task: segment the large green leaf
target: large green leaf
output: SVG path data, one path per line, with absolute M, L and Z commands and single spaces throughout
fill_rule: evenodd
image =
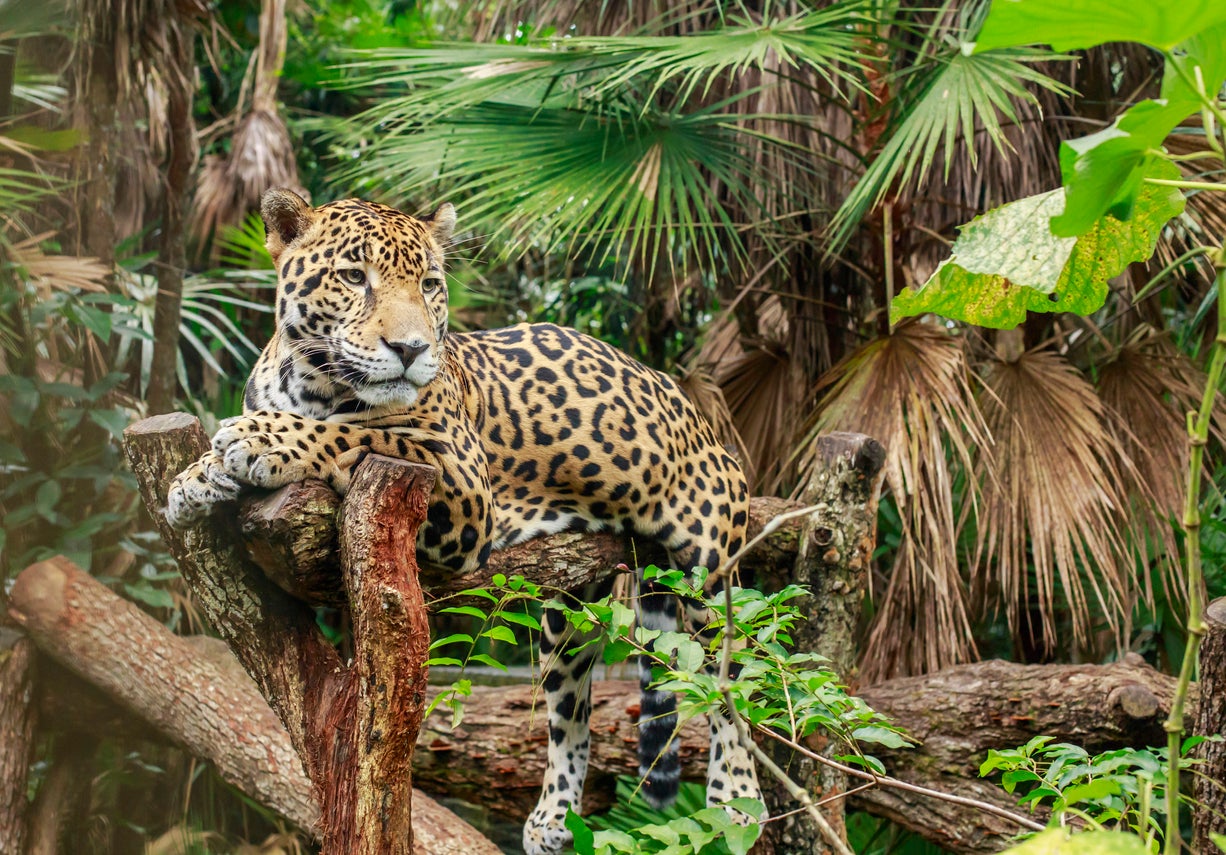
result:
M 1089 136 L 1063 142 L 1060 151 L 1061 170 L 1067 196 L 1064 213 L 1052 219 L 1051 227 L 1054 234 L 1070 237 L 1082 234 L 1094 226 L 1107 212 L 1119 219 L 1128 219 L 1145 175 L 1155 161 L 1154 151 L 1160 148 L 1167 136 L 1186 118 L 1193 108 L 1185 102 L 1166 103 L 1150 100 L 1138 103 L 1122 114 L 1112 126 Z M 1166 177 L 1179 179 L 1178 170 L 1171 169 Z
M 976 41 L 975 51 L 1032 44 L 1049 44 L 1057 51 L 1082 49 L 1113 41 L 1139 42 L 1163 50 L 1170 49 L 1210 27 L 1226 22 L 1226 4 L 1218 0 L 1147 0 L 1137 3 L 1101 0 L 995 0 Z
M 1025 320 L 1027 311 L 1091 313 L 1101 307 L 1107 295 L 1107 281 L 1133 262 L 1150 258 L 1163 225 L 1182 211 L 1186 200 L 1177 189 L 1145 183 L 1140 190 L 1128 221 L 1105 213 L 1081 236 L 1074 238 L 1054 236 L 1048 223 L 1065 208 L 1065 191 L 1061 189 L 1020 200 L 987 212 L 962 228 L 951 255 L 918 290 L 904 289 L 891 304 L 892 319 L 929 313 L 992 328 L 1011 328 Z M 1152 165 L 1147 176 L 1169 178 L 1178 170 L 1163 160 Z
M 1150 851 L 1141 838 L 1127 832 L 1093 831 L 1072 834 L 1068 829 L 1054 828 L 1038 834 L 1019 845 L 1005 851 L 1005 855 L 1147 855 Z

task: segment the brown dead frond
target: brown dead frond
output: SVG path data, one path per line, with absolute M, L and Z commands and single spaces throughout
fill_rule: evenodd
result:
M 48 255 L 41 250 L 39 244 L 51 237 L 53 232 L 36 235 L 9 246 L 8 251 L 12 261 L 24 272 L 25 276 L 38 292 L 41 298 L 46 299 L 52 290 L 67 290 L 76 289 L 89 292 L 106 292 L 111 269 L 97 258 L 76 256 Z
M 800 445 L 801 484 L 808 483 L 816 463 L 816 437 L 833 430 L 866 433 L 886 446 L 886 483 L 899 509 L 903 530 L 889 585 L 880 599 L 862 662 L 862 678 L 869 682 L 897 675 L 929 672 L 976 657 L 956 548 L 957 530 L 951 457 L 969 472 L 973 455 L 989 456 L 988 433 L 971 389 L 963 341 L 939 326 L 906 322 L 891 334 L 868 343 L 838 364 L 819 383 L 824 392 Z
M 982 497 L 975 562 L 977 590 L 989 592 L 977 598 L 1002 604 L 1014 636 L 1026 631 L 1036 644 L 1050 653 L 1058 647 L 1057 628 L 1068 622 L 1076 645 L 1087 645 L 1091 633 L 1106 624 L 1120 643 L 1127 635 L 1129 614 L 1140 596 L 1127 532 L 1122 528 L 1129 502 L 1124 483 L 1140 481 L 1125 444 L 1112 429 L 1106 407 L 1086 378 L 1060 356 L 1050 351 L 1029 351 L 1013 362 L 991 361 L 984 374 L 983 412 L 995 442 L 993 457 L 976 460 L 974 469 Z
M 753 461 L 746 455 L 744 444 L 722 390 L 708 370 L 701 366 L 686 371 L 678 380 L 680 386 L 690 400 L 711 424 L 719 441 L 733 452 L 740 461 L 751 484 L 754 480 Z
M 222 226 L 238 224 L 258 203 L 262 193 L 272 187 L 300 188 L 294 149 L 288 129 L 278 112 L 276 90 L 285 52 L 287 33 L 285 0 L 263 0 L 260 20 L 260 40 L 254 63 L 249 68 L 249 79 L 244 81 L 244 90 L 250 87 L 252 94 L 251 109 L 244 114 L 241 96 L 238 111 L 242 115 L 233 134 L 229 154 L 207 156 L 199 173 L 191 231 L 199 246 L 205 246 L 209 238 Z
M 1132 504 L 1131 525 L 1132 540 L 1143 567 L 1162 562 L 1167 599 L 1174 604 L 1182 600 L 1184 588 L 1179 579 L 1180 562 L 1176 537 L 1186 490 L 1189 449 L 1184 414 L 1199 408 L 1206 378 L 1164 333 L 1143 325 L 1098 368 L 1098 393 L 1107 407 L 1106 415 L 1130 460 L 1135 464 L 1135 479 L 1126 484 Z M 1211 427 L 1216 441 L 1222 443 L 1226 411 L 1220 401 Z

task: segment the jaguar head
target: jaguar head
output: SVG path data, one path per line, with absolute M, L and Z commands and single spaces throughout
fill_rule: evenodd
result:
M 338 201 L 314 208 L 292 191 L 276 188 L 265 193 L 261 206 L 269 249 L 278 271 L 277 330 L 296 360 L 306 361 L 310 375 L 349 389 L 357 399 L 371 406 L 412 405 L 422 388 L 436 377 L 442 364 L 448 321 L 448 299 L 444 268 L 444 249 L 455 225 L 455 209 L 446 202 L 426 218 L 416 218 L 381 204 L 357 200 Z

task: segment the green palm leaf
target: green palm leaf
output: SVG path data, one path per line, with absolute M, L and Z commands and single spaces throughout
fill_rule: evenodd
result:
M 1037 62 L 1063 58 L 1047 52 L 1027 49 L 1006 49 L 968 56 L 954 47 L 928 64 L 908 70 L 898 100 L 894 128 L 885 144 L 836 213 L 829 227 L 833 252 L 845 244 L 863 217 L 891 190 L 913 181 L 924 183 L 939 152 L 943 152 L 944 175 L 947 179 L 959 139 L 964 142 L 974 165 L 976 136 L 981 130 L 999 151 L 1009 148 L 1001 118 L 1010 123 L 1019 123 L 1018 104 L 1039 105 L 1032 86 L 1066 94 L 1069 88 L 1033 67 Z

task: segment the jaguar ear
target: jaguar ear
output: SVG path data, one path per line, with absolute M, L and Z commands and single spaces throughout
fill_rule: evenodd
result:
M 451 203 L 444 202 L 424 221 L 429 227 L 435 239 L 439 244 L 444 245 L 448 242 L 453 232 L 456 221 L 456 215 L 454 207 Z
M 284 188 L 274 188 L 264 194 L 261 201 L 261 214 L 264 221 L 266 234 L 266 245 L 275 263 L 286 247 L 296 239 L 310 223 L 309 213 L 311 209 L 309 204 L 295 192 Z

